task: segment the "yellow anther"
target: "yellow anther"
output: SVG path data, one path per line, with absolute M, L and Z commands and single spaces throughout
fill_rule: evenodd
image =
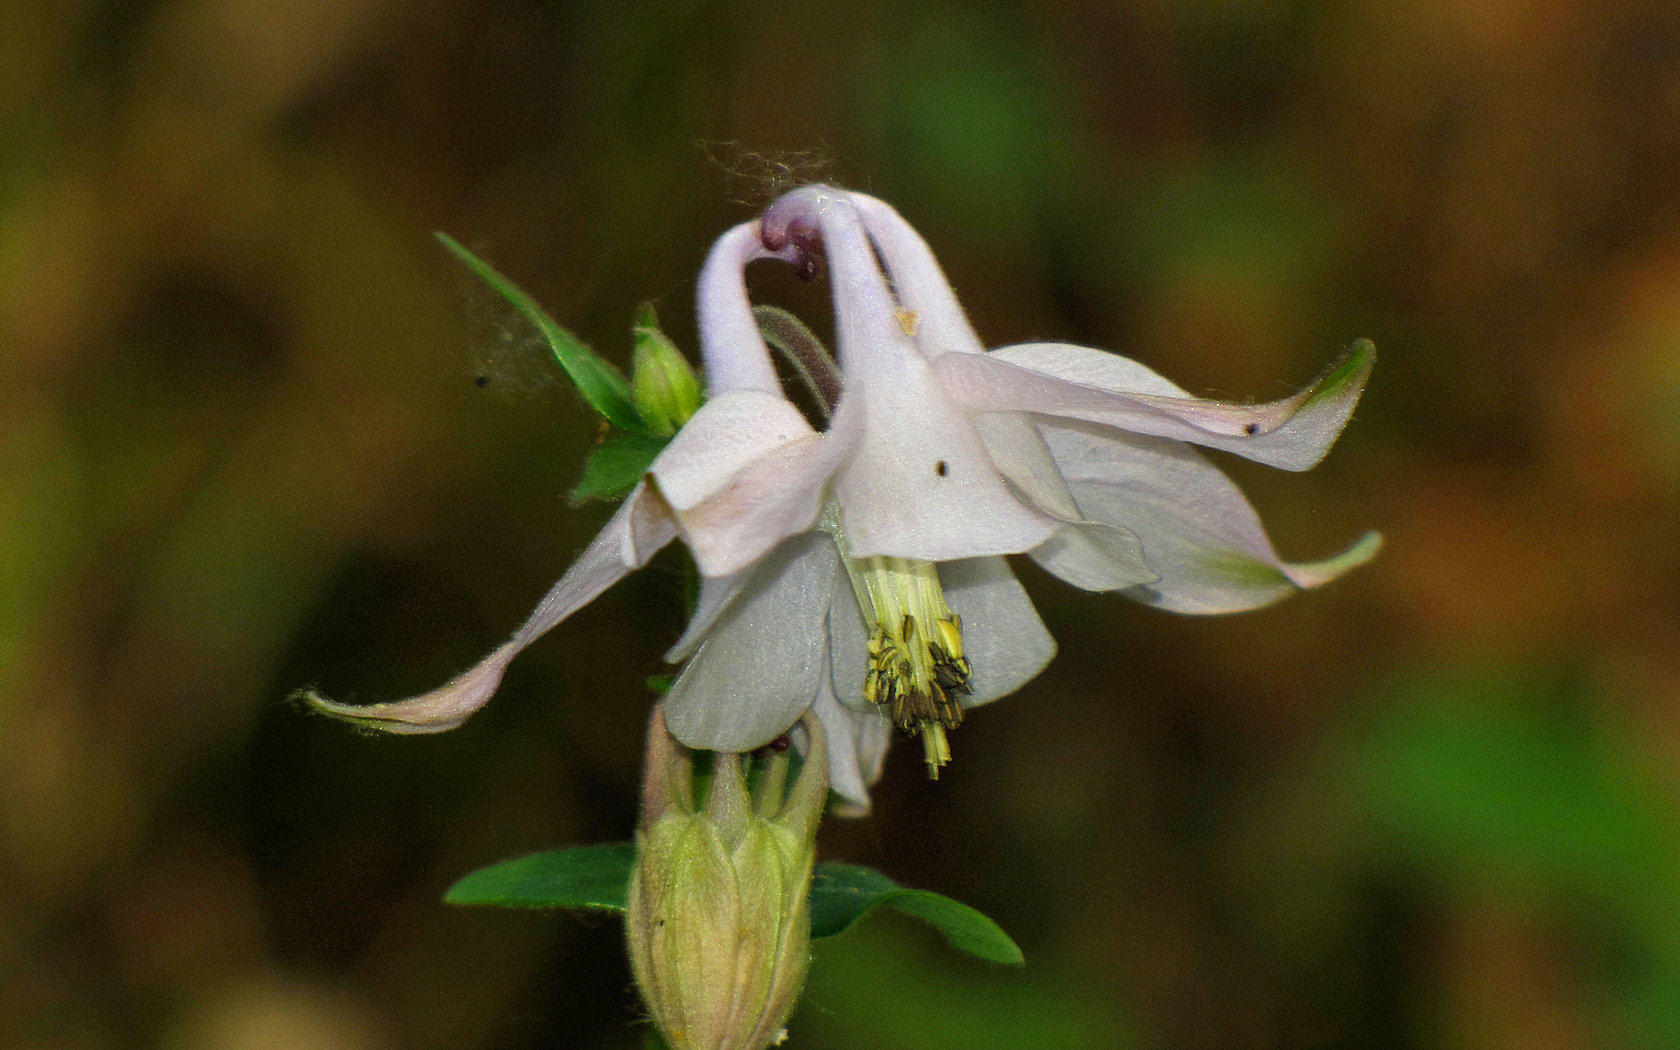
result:
M 870 626 L 868 643 L 869 661 L 862 688 L 865 699 L 884 708 L 901 731 L 921 735 L 929 778 L 937 778 L 939 768 L 952 759 L 945 730 L 958 726 L 964 717 L 959 697 L 969 693 L 970 664 L 963 655 L 960 618 L 948 607 L 933 563 L 886 557 L 846 560 L 861 609 Z

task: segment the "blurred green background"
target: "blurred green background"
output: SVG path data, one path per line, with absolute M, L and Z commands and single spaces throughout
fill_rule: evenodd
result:
M 528 333 L 430 239 L 441 228 L 485 255 L 609 357 L 626 361 L 633 304 L 652 298 L 678 342 L 691 348 L 693 278 L 709 240 L 793 178 L 826 177 L 889 199 L 930 239 L 988 343 L 1050 337 L 1118 350 L 1209 396 L 1268 398 L 1296 389 L 1357 335 L 1377 341 L 1378 371 L 1353 424 L 1321 468 L 1295 476 L 1228 460 L 1288 557 L 1317 558 L 1374 526 L 1390 540 L 1378 561 L 1335 585 L 1255 614 L 1191 620 L 1072 590 L 1021 568 L 1063 653 L 1039 681 L 965 723 L 946 779 L 927 785 L 916 747 L 896 748 L 870 821 L 825 828 L 821 851 L 972 902 L 1017 936 L 1030 963 L 1016 972 L 958 957 L 920 927 L 885 916 L 821 948 L 790 1048 L 1674 1047 L 1680 1044 L 1680 20 L 1671 0 L 1480 0 L 779 4 L 724 0 L 6 0 L 0 22 L 0 1045 L 28 1048 L 630 1048 L 643 1034 L 615 922 L 444 908 L 439 894 L 459 874 L 507 856 L 630 833 L 648 676 L 680 626 L 681 576 L 665 561 L 617 588 L 516 662 L 497 700 L 461 730 L 433 738 L 367 738 L 283 702 L 306 682 L 353 701 L 396 698 L 437 684 L 502 639 L 599 526 L 606 508 L 565 506 L 595 423 Z M 767 267 L 756 291 L 826 325 L 825 292 Z

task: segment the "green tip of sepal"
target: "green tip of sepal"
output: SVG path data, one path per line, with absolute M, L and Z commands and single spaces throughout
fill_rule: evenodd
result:
M 462 701 L 462 693 L 453 683 L 432 693 L 404 701 L 363 705 L 342 703 L 328 698 L 313 688 L 301 688 L 290 694 L 287 700 L 305 705 L 312 711 L 366 731 L 402 735 L 419 735 L 443 732 L 459 727 L 482 703 L 471 696 Z
M 1374 344 L 1370 339 L 1364 337 L 1355 340 L 1349 348 L 1312 387 L 1305 405 L 1309 405 L 1333 398 L 1342 393 L 1349 387 L 1362 388 L 1374 367 L 1376 352 Z
M 382 731 L 388 728 L 384 721 L 371 712 L 373 708 L 333 701 L 314 688 L 305 687 L 296 690 L 287 696 L 288 702 L 302 704 L 313 712 L 370 732 Z
M 1285 567 L 1286 574 L 1298 587 L 1309 588 L 1319 586 L 1373 559 L 1385 545 L 1382 535 L 1375 531 L 1368 531 L 1341 553 L 1326 559 L 1309 563 L 1291 563 Z

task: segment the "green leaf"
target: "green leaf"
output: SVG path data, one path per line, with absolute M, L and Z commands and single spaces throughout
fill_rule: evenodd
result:
M 589 404 L 607 421 L 631 433 L 646 434 L 647 429 L 634 403 L 629 383 L 618 369 L 557 323 L 527 294 L 489 265 L 443 232 L 435 232 L 437 240 L 505 299 L 543 335 L 557 360 Z
M 444 899 L 449 904 L 536 908 L 570 908 L 626 912 L 629 879 L 636 852 L 633 842 L 615 842 L 548 851 L 496 864 L 464 876 L 448 890 Z M 1025 959 L 1014 941 L 988 917 L 973 908 L 933 892 L 902 887 L 883 874 L 859 865 L 827 863 L 816 866 L 810 891 L 811 936 L 816 940 L 845 932 L 877 908 L 886 907 L 921 920 L 935 927 L 953 947 L 992 962 L 1020 965 Z
M 877 907 L 887 907 L 933 925 L 953 947 L 990 961 L 1018 965 L 1024 962 L 1024 955 L 1012 939 L 988 917 L 969 906 L 930 891 L 900 887 L 887 876 L 863 866 L 827 862 L 816 867 L 809 896 L 813 938 L 829 937 L 846 931 Z
M 537 908 L 573 908 L 622 912 L 626 911 L 628 884 L 636 850 L 632 842 L 613 842 L 549 851 L 499 863 L 466 875 L 449 888 L 444 899 L 449 904 Z
M 582 475 L 569 497 L 573 505 L 592 499 L 620 498 L 632 490 L 670 438 L 636 434 L 623 434 L 608 437 L 592 449 L 585 461 Z

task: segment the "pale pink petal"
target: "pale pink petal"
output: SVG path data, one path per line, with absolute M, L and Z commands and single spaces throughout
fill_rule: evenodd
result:
M 947 603 L 961 618 L 964 651 L 972 667 L 972 695 L 964 698 L 965 706 L 976 706 L 1010 694 L 1039 674 L 1056 653 L 1056 645 L 1003 557 L 962 560 L 939 565 L 938 570 Z
M 799 410 L 779 394 L 753 390 L 732 390 L 709 398 L 652 462 L 649 471 L 666 501 L 679 513 L 692 508 L 727 487 L 736 474 L 767 453 L 794 440 L 812 436 L 814 432 Z
M 786 731 L 811 704 L 826 673 L 827 611 L 840 569 L 836 548 L 827 534 L 814 533 L 785 542 L 762 561 L 736 598 L 725 607 L 665 697 L 664 706 L 668 729 L 686 747 L 743 753 L 765 745 Z
M 1124 592 L 1130 597 L 1178 612 L 1216 614 L 1260 607 L 1304 588 L 1320 584 L 1375 555 L 1380 542 L 1372 533 L 1341 555 L 1326 562 L 1298 565 L 1283 562 L 1277 555 L 1257 515 L 1237 487 L 1207 460 L 1182 442 L 1133 434 L 1119 434 L 1086 424 L 1044 424 L 1043 433 L 1085 516 L 1134 532 L 1142 542 L 1146 562 L 1161 577 L 1156 582 Z
M 839 359 L 847 383 L 828 435 L 855 434 L 856 447 L 834 481 L 847 541 L 856 556 L 887 555 L 934 560 L 1026 551 L 1047 539 L 1058 523 L 1017 500 L 994 468 L 970 422 L 943 393 L 912 338 L 919 322 L 901 312 L 877 263 L 852 199 L 831 188 L 813 185 L 782 197 L 763 217 L 766 239 L 776 244 L 821 232 L 834 296 Z
M 819 513 L 830 475 L 847 454 L 857 431 L 834 426 L 826 436 L 815 433 L 796 408 L 779 395 L 744 390 L 728 392 L 706 403 L 652 464 L 648 472 L 675 512 L 681 534 L 706 577 L 730 576 L 747 567 L 782 540 L 810 527 Z
M 1269 465 L 1292 470 L 1305 470 L 1321 460 L 1349 419 L 1375 360 L 1369 342 L 1363 342 L 1312 386 L 1287 399 L 1254 406 L 1194 399 L 1130 360 L 1094 349 L 1057 344 L 1027 344 L 983 355 L 942 355 L 933 364 L 950 395 L 972 409 L 1024 411 L 1100 424 L 1135 433 L 1171 438 L 1226 450 Z
M 1014 496 L 983 447 L 973 426 L 946 399 L 922 359 L 905 356 L 896 363 L 896 376 L 874 375 L 847 381 L 855 401 L 842 400 L 841 416 L 851 409 L 862 416 L 862 438 L 856 451 L 834 480 L 843 525 L 853 555 L 886 555 L 937 561 L 993 554 L 1019 553 L 1037 546 L 1053 533 L 1060 523 Z
M 836 462 L 843 460 L 847 446 L 832 430 L 826 435 L 800 438 L 772 450 L 732 476 L 726 485 L 704 501 L 677 515 L 681 533 L 704 576 L 726 576 L 743 570 L 784 539 L 810 529 L 819 517 Z
M 507 666 L 519 652 L 632 570 L 644 564 L 677 533 L 666 506 L 644 484 L 637 487 L 565 575 L 547 594 L 513 637 L 472 668 L 441 688 L 408 700 L 367 705 L 342 704 L 308 690 L 300 694 L 315 710 L 384 731 L 401 734 L 435 733 L 455 728 L 486 703 L 499 684 Z
M 1025 415 L 1016 413 L 981 413 L 974 421 L 992 461 L 1016 490 L 1038 508 L 1065 522 L 1045 542 L 1028 552 L 1037 563 L 1069 584 L 1091 591 L 1111 591 L 1150 582 L 1157 578 L 1144 560 L 1140 541 L 1132 533 L 1107 524 L 1085 521 L 1040 432 Z

